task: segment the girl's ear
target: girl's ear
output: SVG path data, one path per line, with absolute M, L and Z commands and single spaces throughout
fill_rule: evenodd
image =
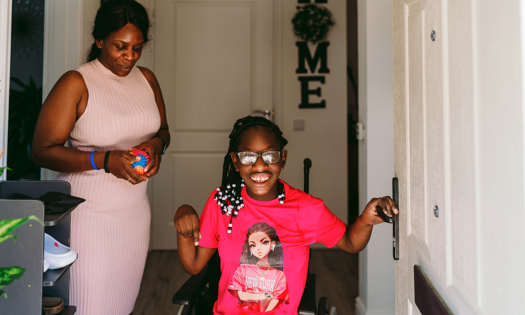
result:
M 284 169 L 285 165 L 286 165 L 287 153 L 288 153 L 287 150 L 283 150 L 281 160 L 281 170 Z
M 234 153 L 236 152 L 232 152 L 230 153 L 232 161 L 236 171 L 239 172 L 239 165 L 238 156 Z
M 271 251 L 274 251 L 276 245 L 275 241 L 272 241 L 271 246 Z

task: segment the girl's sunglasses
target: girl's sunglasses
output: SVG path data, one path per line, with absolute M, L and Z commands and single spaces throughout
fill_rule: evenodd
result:
M 259 156 L 261 156 L 263 160 L 266 164 L 274 164 L 280 162 L 281 151 L 275 150 L 271 150 L 260 153 L 249 151 L 236 152 L 239 158 L 241 164 L 246 165 L 251 165 L 255 164 Z

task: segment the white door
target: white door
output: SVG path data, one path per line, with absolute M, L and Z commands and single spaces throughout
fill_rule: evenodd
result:
M 415 298 L 422 292 L 414 292 L 414 265 L 419 265 L 453 314 L 524 314 L 523 293 L 525 274 L 522 265 L 525 255 L 524 238 L 525 209 L 524 80 L 524 9 L 521 1 L 465 0 L 394 0 L 395 173 L 400 183 L 400 258 L 396 265 L 396 314 L 421 314 Z
M 176 249 L 176 231 L 173 224 L 173 218 L 177 207 L 183 204 L 190 204 L 198 211 L 202 210 L 210 192 L 221 183 L 223 159 L 228 146 L 228 136 L 236 120 L 255 111 L 273 110 L 272 69 L 273 47 L 272 1 L 266 0 L 162 0 L 155 3 L 155 63 L 154 70 L 161 86 L 167 108 L 172 144 L 163 157 L 161 172 L 151 181 L 152 203 L 152 249 Z

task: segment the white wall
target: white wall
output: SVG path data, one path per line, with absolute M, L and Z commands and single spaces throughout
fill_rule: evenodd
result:
M 60 77 L 66 72 L 77 68 L 82 62 L 82 53 L 81 49 L 82 35 L 82 23 L 83 19 L 82 9 L 83 3 L 88 1 L 79 0 L 75 1 L 53 0 L 46 0 L 44 34 L 43 95 L 44 100 Z M 40 177 L 44 180 L 50 180 L 56 178 L 56 172 L 46 169 L 42 169 Z
M 359 0 L 358 5 L 359 69 L 359 117 L 365 128 L 365 140 L 359 144 L 359 184 L 360 192 L 359 197 L 361 212 L 371 198 L 392 194 L 391 182 L 394 175 L 393 99 L 392 6 L 391 1 L 377 0 Z M 367 247 L 359 256 L 359 296 L 356 302 L 356 314 L 395 314 L 395 285 L 394 262 L 392 255 L 392 227 L 389 223 L 374 227 L 371 239 Z
M 321 86 L 321 97 L 311 96 L 311 102 L 315 103 L 326 99 L 326 108 L 306 109 L 299 109 L 301 91 L 298 76 L 295 72 L 298 65 L 298 52 L 295 43 L 298 39 L 293 34 L 291 21 L 297 11 L 297 0 L 291 1 L 275 1 L 281 5 L 280 34 L 276 34 L 281 40 L 276 39 L 276 45 L 281 47 L 281 51 L 277 53 L 277 81 L 279 85 L 275 88 L 277 96 L 275 107 L 282 110 L 276 113 L 277 121 L 289 143 L 287 147 L 289 152 L 287 165 L 281 176 L 285 181 L 298 188 L 303 189 L 303 160 L 307 157 L 311 159 L 313 164 L 310 175 L 310 194 L 323 199 L 326 204 L 338 217 L 347 222 L 348 211 L 347 174 L 347 99 L 346 85 L 347 81 L 346 70 L 346 1 L 334 0 L 329 0 L 325 6 L 331 11 L 335 24 L 328 34 L 327 39 L 330 43 L 327 49 L 327 62 L 330 73 L 321 75 L 325 75 L 325 84 L 310 83 L 311 90 Z M 293 131 L 293 123 L 295 119 L 304 120 L 305 127 L 304 131 Z M 299 74 L 302 76 L 319 75 L 317 72 L 313 74 Z

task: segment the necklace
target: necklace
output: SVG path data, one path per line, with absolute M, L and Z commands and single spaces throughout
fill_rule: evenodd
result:
M 270 268 L 269 264 L 268 267 L 264 273 L 264 275 L 262 272 L 260 268 L 259 267 L 259 262 L 257 262 L 256 265 L 259 275 L 260 275 L 259 280 L 261 281 L 265 281 L 265 277 L 264 276 L 269 272 Z

